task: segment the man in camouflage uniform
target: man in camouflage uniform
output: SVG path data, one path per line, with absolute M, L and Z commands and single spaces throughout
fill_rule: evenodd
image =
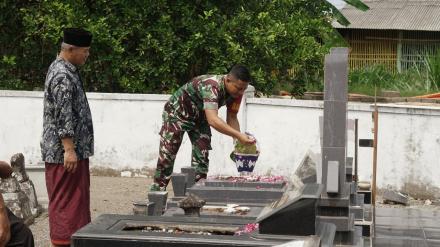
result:
M 196 169 L 196 181 L 207 177 L 209 162 L 208 156 L 211 149 L 211 135 L 210 126 L 218 131 L 234 138 L 243 143 L 250 144 L 256 141 L 252 137 L 240 132 L 240 128 L 237 116 L 242 97 L 250 81 L 250 74 L 247 68 L 240 65 L 235 65 L 227 75 L 204 75 L 196 77 L 176 91 L 165 105 L 162 117 L 163 123 L 160 133 L 160 141 L 159 156 L 154 181 L 150 189 L 152 191 L 165 190 L 173 171 L 174 161 L 179 148 L 181 144 L 184 132 L 187 132 L 192 144 L 192 157 L 191 166 Z M 227 118 L 226 122 L 218 116 L 218 108 L 224 105 L 227 105 Z

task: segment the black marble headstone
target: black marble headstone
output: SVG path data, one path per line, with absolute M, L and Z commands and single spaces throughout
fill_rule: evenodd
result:
M 303 236 L 312 235 L 316 234 L 316 224 L 315 224 L 318 200 L 322 191 L 322 185 L 316 184 L 305 184 L 300 194 L 294 191 L 288 192 L 277 203 L 267 207 L 262 212 L 255 222 L 259 222 L 259 230 L 260 234 L 298 235 Z

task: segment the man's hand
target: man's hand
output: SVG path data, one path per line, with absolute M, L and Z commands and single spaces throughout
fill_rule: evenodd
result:
M 77 165 L 77 157 L 74 146 L 73 141 L 73 139 L 69 137 L 70 138 L 66 138 L 62 139 L 62 143 L 64 148 L 64 167 L 67 172 L 69 172 L 74 173 L 76 169 Z
M 74 149 L 69 149 L 65 151 L 64 156 L 64 167 L 68 173 L 69 172 L 74 173 L 76 169 L 77 165 L 77 156 Z
M 238 136 L 238 141 L 242 143 L 243 144 L 249 144 L 247 145 L 254 144 L 256 141 L 254 137 L 253 139 L 253 137 L 243 133 L 240 133 L 239 138 Z

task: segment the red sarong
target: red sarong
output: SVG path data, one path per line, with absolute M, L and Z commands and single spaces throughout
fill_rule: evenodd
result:
M 48 207 L 50 234 L 51 242 L 56 245 L 70 245 L 71 235 L 91 221 L 90 206 L 90 184 L 89 159 L 79 160 L 75 173 L 68 173 L 62 164 L 45 163 L 46 186 L 48 191 L 49 203 Z

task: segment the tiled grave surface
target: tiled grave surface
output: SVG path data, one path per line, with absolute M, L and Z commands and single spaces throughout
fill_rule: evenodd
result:
M 253 177 L 227 177 L 223 178 L 209 178 L 196 184 L 187 190 L 187 195 L 191 193 L 198 196 L 206 201 L 206 208 L 211 208 L 211 210 L 206 210 L 202 209 L 200 217 L 211 218 L 237 218 L 247 220 L 249 224 L 254 221 L 259 215 L 262 209 L 269 203 L 277 200 L 281 198 L 287 188 L 285 180 L 281 181 L 276 180 L 270 181 L 265 181 L 269 178 L 264 178 L 260 181 Z M 179 217 L 183 215 L 183 211 L 177 207 L 177 203 L 185 197 L 178 196 L 169 199 L 167 203 L 167 209 L 163 216 Z M 234 204 L 240 207 L 248 207 L 250 211 L 233 213 L 226 211 L 218 210 L 214 210 L 213 207 L 224 208 Z
M 440 211 L 436 211 L 424 209 L 390 208 L 376 208 L 376 218 L 375 237 L 373 240 L 373 246 L 384 247 L 392 247 L 396 246 L 403 247 L 432 247 L 440 246 Z
M 238 218 L 242 219 L 247 220 L 251 223 L 257 218 L 260 213 L 262 209 L 262 207 L 249 207 L 249 211 L 247 212 L 242 212 L 230 213 L 219 210 L 218 210 L 213 209 L 209 210 L 202 208 L 201 212 L 200 213 L 200 217 L 215 218 Z M 184 215 L 183 209 L 175 207 L 170 207 L 172 208 L 167 209 L 163 216 L 180 217 Z M 218 205 L 219 209 L 226 207 L 226 204 Z M 209 205 L 213 208 L 215 206 Z
M 205 181 L 205 186 L 212 187 L 233 187 L 238 188 L 236 187 L 247 188 L 252 188 L 259 189 L 266 188 L 281 189 L 285 186 L 286 182 L 281 181 L 271 182 L 273 183 L 263 182 L 251 182 L 253 181 L 247 182 L 237 182 L 224 180 L 216 179 L 209 179 Z
M 245 203 L 255 203 L 266 204 L 277 200 L 282 196 L 286 189 L 285 182 L 263 182 L 241 181 L 237 182 L 214 179 L 209 179 L 202 183 L 198 183 L 187 189 L 187 192 L 198 196 L 203 199 L 208 203 L 236 203 L 240 204 Z

